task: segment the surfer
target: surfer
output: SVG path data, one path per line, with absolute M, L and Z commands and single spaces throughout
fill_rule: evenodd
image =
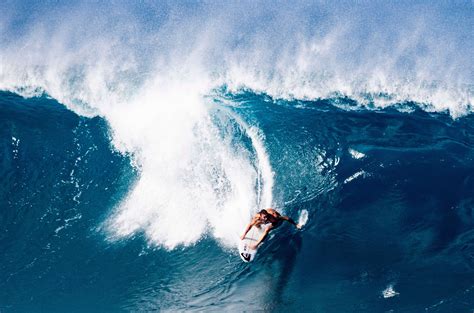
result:
M 254 226 L 259 228 L 264 227 L 264 231 L 262 235 L 256 243 L 250 246 L 251 249 L 256 249 L 260 243 L 264 240 L 270 231 L 271 230 L 276 228 L 286 221 L 294 225 L 297 229 L 301 229 L 302 225 L 298 224 L 293 220 L 287 216 L 283 216 L 278 212 L 271 208 L 263 209 L 256 214 L 246 228 L 244 233 L 241 237 L 241 240 L 243 240 L 250 229 Z

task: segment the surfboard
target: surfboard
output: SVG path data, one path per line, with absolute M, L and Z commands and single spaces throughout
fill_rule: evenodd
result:
M 247 263 L 253 261 L 257 252 L 258 248 L 256 249 L 252 249 L 251 250 L 250 245 L 255 244 L 260 238 L 263 235 L 265 227 L 266 226 L 262 225 L 259 227 L 253 226 L 246 235 L 244 239 L 239 242 L 239 254 L 242 260 Z

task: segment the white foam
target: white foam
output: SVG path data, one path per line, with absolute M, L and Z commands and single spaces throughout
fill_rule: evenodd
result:
M 235 133 L 222 135 L 212 121 L 206 108 L 205 102 L 192 84 L 186 86 L 187 93 L 182 92 L 184 81 L 171 85 L 161 82 L 153 87 L 147 87 L 144 94 L 137 97 L 138 101 L 120 110 L 108 118 L 114 132 L 114 144 L 124 151 L 135 151 L 135 157 L 141 172 L 140 179 L 111 221 L 109 228 L 119 237 L 132 235 L 138 232 L 144 232 L 151 242 L 171 248 L 181 244 L 188 245 L 200 239 L 203 234 L 209 231 L 224 244 L 233 245 L 252 212 L 260 205 L 269 205 L 272 200 L 271 194 L 273 181 L 271 169 L 263 144 L 255 129 L 237 119 L 237 124 L 250 138 L 256 153 L 257 167 L 253 167 L 252 156 L 241 147 L 237 149 L 231 145 L 231 140 Z M 156 99 L 160 99 L 164 104 L 156 103 Z
M 159 20 L 160 26 L 150 25 L 133 16 L 129 7 L 117 7 L 98 16 L 95 6 L 85 5 L 56 11 L 34 19 L 27 33 L 10 39 L 7 26 L 0 27 L 4 36 L 10 40 L 0 48 L 0 88 L 17 91 L 29 95 L 39 94 L 43 89 L 55 98 L 84 114 L 107 114 L 112 104 L 129 98 L 135 94 L 134 89 L 157 74 L 166 80 L 184 77 L 195 82 L 213 80 L 211 88 L 225 83 L 232 91 L 244 87 L 279 98 L 313 99 L 344 96 L 358 100 L 361 104 L 381 108 L 407 101 L 415 101 L 428 111 L 449 111 L 454 118 L 471 112 L 474 95 L 471 50 L 463 38 L 468 30 L 448 21 L 452 18 L 466 18 L 446 15 L 443 5 L 429 6 L 431 14 L 422 14 L 408 5 L 386 11 L 387 19 L 373 24 L 373 15 L 383 9 L 374 4 L 341 9 L 337 5 L 321 6 L 316 3 L 311 6 L 282 4 L 272 9 L 272 14 L 268 16 L 268 6 L 255 6 L 250 12 L 245 4 L 206 5 L 197 10 L 181 10 L 180 18 Z M 307 12 L 325 11 L 325 18 L 311 19 Z M 173 6 L 162 8 L 158 3 L 156 11 L 173 10 Z M 142 29 L 157 28 L 151 35 Z M 95 21 L 84 26 L 83 20 Z M 320 29 L 317 34 L 307 29 Z M 371 26 L 380 32 L 372 32 Z M 439 45 L 440 37 L 445 44 Z
M 306 209 L 302 209 L 304 210 L 301 210 L 298 220 L 298 224 L 302 226 L 303 226 L 307 223 L 308 219 L 308 211 Z
M 394 297 L 399 295 L 400 293 L 394 290 L 394 286 L 391 284 L 387 286 L 387 288 L 382 291 L 382 295 L 385 299 Z
M 12 148 L 13 158 L 16 159 L 18 158 L 19 149 L 20 139 L 12 136 Z
M 366 177 L 368 175 L 364 170 L 360 170 L 344 180 L 344 184 L 346 184 L 352 181 L 357 178 L 363 176 L 361 177 Z
M 355 150 L 351 148 L 349 148 L 348 151 L 353 158 L 356 159 L 361 159 L 365 157 L 366 156 L 365 154 Z

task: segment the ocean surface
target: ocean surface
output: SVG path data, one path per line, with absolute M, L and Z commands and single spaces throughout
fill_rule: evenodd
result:
M 74 3 L 7 2 L 0 24 L 0 312 L 244 312 L 470 312 L 474 311 L 474 63 L 472 58 L 474 9 L 472 2 L 433 4 L 426 2 L 321 4 L 278 2 L 201 3 Z M 286 223 L 270 234 L 252 263 L 243 263 L 237 252 L 238 238 L 254 213 L 270 206 L 304 224 L 301 231 Z

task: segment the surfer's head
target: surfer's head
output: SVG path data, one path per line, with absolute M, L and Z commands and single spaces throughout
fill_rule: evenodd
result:
M 269 217 L 269 213 L 264 209 L 263 209 L 257 214 L 259 214 L 259 218 L 264 221 L 267 221 Z

